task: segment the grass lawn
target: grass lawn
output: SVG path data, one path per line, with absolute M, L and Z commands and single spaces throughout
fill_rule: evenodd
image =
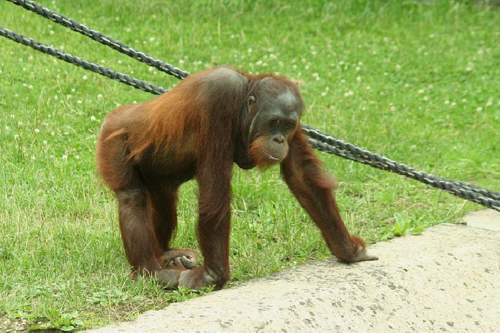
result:
M 497 10 L 463 1 L 214 1 L 135 1 L 131 0 L 85 1 L 42 0 L 41 4 L 190 72 L 227 64 L 253 73 L 276 72 L 299 82 L 307 110 L 302 120 L 306 124 L 393 159 L 434 174 L 499 191 L 499 137 L 500 17 Z M 129 270 L 119 233 L 115 200 L 97 176 L 94 157 L 96 137 L 104 116 L 116 106 L 149 100 L 154 96 L 60 61 L 0 37 L 0 331 L 29 325 L 61 329 L 86 328 L 131 318 L 147 309 L 158 309 L 193 296 L 189 291 L 165 292 L 151 280 L 130 281 L 127 277 Z M 309 261 L 331 257 L 317 230 L 287 189 L 276 167 L 264 172 L 235 170 L 231 245 L 232 285 Z M 457 222 L 465 213 L 483 208 L 399 176 L 319 152 L 327 170 L 335 175 L 340 185 L 337 194 L 343 216 L 351 232 L 373 242 L 386 240 L 402 232 L 413 232 L 443 222 Z M 0 4 L 0 25 L 97 63 L 168 88 L 179 81 L 3 0 Z M 196 248 L 195 228 L 197 213 L 196 183 L 191 182 L 182 186 L 176 247 Z

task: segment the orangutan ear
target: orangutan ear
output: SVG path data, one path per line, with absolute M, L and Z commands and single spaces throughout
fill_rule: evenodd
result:
M 250 95 L 248 98 L 247 105 L 248 103 L 248 107 L 249 107 L 255 104 L 256 100 L 255 96 L 254 95 Z

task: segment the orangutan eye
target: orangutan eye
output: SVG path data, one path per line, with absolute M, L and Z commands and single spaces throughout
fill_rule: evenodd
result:
M 292 127 L 292 123 L 291 122 L 287 122 L 286 124 L 285 122 L 285 127 L 287 128 L 291 128 Z
M 271 125 L 275 126 L 279 125 L 279 120 L 278 119 L 274 119 L 271 121 Z

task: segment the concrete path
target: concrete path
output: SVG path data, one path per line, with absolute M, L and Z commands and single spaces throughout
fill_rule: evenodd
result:
M 233 288 L 211 293 L 206 296 L 180 303 L 173 304 L 162 310 L 146 312 L 133 321 L 101 328 L 94 332 L 392 332 L 500 332 L 500 231 L 500 213 L 489 210 L 468 215 L 464 220 L 470 224 L 480 224 L 480 228 L 462 225 L 443 224 L 429 229 L 419 236 L 407 236 L 371 246 L 370 252 L 380 257 L 379 261 L 348 265 L 332 260 L 311 263 L 261 279 L 253 280 Z

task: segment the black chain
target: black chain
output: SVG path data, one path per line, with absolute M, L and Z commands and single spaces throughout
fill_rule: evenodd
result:
M 111 37 L 106 36 L 101 33 L 75 21 L 59 13 L 53 11 L 32 1 L 26 0 L 6 0 L 53 21 L 68 28 L 112 48 L 120 52 L 159 70 L 180 79 L 187 77 L 189 73 L 181 70 L 171 65 L 158 60 L 147 54 L 136 50 L 132 47 L 121 42 Z
M 496 210 L 500 212 L 500 193 L 457 181 L 453 181 L 425 173 L 363 149 L 314 129 L 301 123 L 302 130 L 311 138 L 309 141 L 312 147 L 319 150 L 381 169 L 393 172 L 419 181 L 423 183 L 446 191 L 461 198 L 471 201 Z M 37 4 L 32 1 L 20 0 L 7 0 L 74 30 L 162 71 L 181 79 L 189 75 L 188 73 L 155 59 L 124 44 L 76 22 Z M 167 92 L 164 88 L 145 82 L 85 60 L 13 32 L 0 26 L 0 35 L 44 53 L 54 56 L 69 63 L 76 65 L 115 80 L 132 86 L 138 89 L 158 95 Z

